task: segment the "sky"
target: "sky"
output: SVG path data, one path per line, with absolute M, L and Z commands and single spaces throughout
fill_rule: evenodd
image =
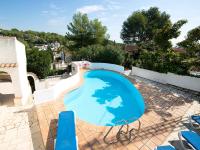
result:
M 158 7 L 162 11 L 166 11 L 171 17 L 173 23 L 181 19 L 187 19 L 188 23 L 184 25 L 181 29 L 181 35 L 177 39 L 173 39 L 172 41 L 174 45 L 178 42 L 184 39 L 188 31 L 200 25 L 200 0 L 2 0 L 0 4 L 0 28 L 7 29 L 16 28 L 22 30 L 31 30 L 38 31 L 53 32 L 58 33 L 64 35 L 67 31 L 67 26 L 72 20 L 73 15 L 78 12 L 87 13 L 90 19 L 98 18 L 108 29 L 107 33 L 110 35 L 110 39 L 119 42 L 123 42 L 120 38 L 120 34 L 122 27 L 124 21 L 135 11 L 144 9 L 146 10 L 151 7 Z

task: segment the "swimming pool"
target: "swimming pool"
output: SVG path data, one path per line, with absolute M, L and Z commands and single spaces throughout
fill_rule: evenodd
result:
M 138 90 L 134 86 L 130 81 L 121 75 L 115 72 L 104 70 L 92 70 L 84 73 L 84 82 L 82 86 L 75 90 L 65 95 L 64 101 L 65 107 L 66 105 L 67 110 L 73 110 L 78 118 L 85 121 L 96 125 L 103 126 L 115 126 L 125 124 L 124 120 L 130 123 L 136 120 L 142 116 L 144 112 L 145 108 L 145 104 L 144 103 L 143 98 Z

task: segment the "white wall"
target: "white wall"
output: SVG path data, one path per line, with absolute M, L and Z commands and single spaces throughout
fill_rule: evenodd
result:
M 106 63 L 89 63 L 91 64 L 87 67 L 90 69 L 104 69 L 118 72 L 123 73 L 124 73 L 124 67 L 119 65 L 112 64 Z
M 12 37 L 0 37 L 0 64 L 3 63 L 17 63 L 16 52 L 14 49 L 15 49 L 15 42 L 16 38 Z
M 132 67 L 132 73 L 130 74 L 138 76 L 148 79 L 149 79 L 153 81 L 155 81 L 161 83 L 166 84 L 166 78 L 167 74 L 155 72 L 155 71 L 148 70 L 135 67 Z
M 171 73 L 168 73 L 167 76 L 167 83 L 173 85 L 188 89 L 194 90 L 195 91 L 199 91 L 200 93 L 200 78 L 198 78 L 187 76 L 182 76 Z
M 134 75 L 148 79 L 154 81 L 164 84 L 169 84 L 183 88 L 192 90 L 200 92 L 200 78 L 198 78 L 187 76 L 178 75 L 171 73 L 163 74 L 165 73 L 159 73 L 157 72 L 144 69 L 135 67 L 132 67 L 132 73 L 130 74 Z
M 15 45 L 16 57 L 18 66 L 18 70 L 16 74 L 17 75 L 16 78 L 18 78 L 19 84 L 18 83 L 18 88 L 20 89 L 22 97 L 21 100 L 23 105 L 27 104 L 29 99 L 29 97 L 32 93 L 31 90 L 27 77 L 27 66 L 26 53 L 24 44 L 23 44 L 17 40 L 15 38 Z
M 9 74 L 10 74 L 13 86 L 14 94 L 15 92 L 15 97 L 21 98 L 21 101 L 24 106 L 28 101 L 31 94 L 31 91 L 27 77 L 26 62 L 26 58 L 25 47 L 21 42 L 17 41 L 17 39 L 13 37 L 0 37 L 0 63 L 5 64 L 16 63 L 17 65 L 16 67 L 12 68 L 13 67 L 8 67 L 0 68 L 0 71 L 3 71 L 8 73 Z
M 34 103 L 37 104 L 43 103 L 48 101 L 55 100 L 60 94 L 69 89 L 73 86 L 77 85 L 80 81 L 80 77 L 79 66 L 77 69 L 77 72 L 72 76 L 66 79 L 61 80 L 53 86 L 49 88 L 35 91 L 34 94 Z
M 14 94 L 14 91 L 12 82 L 0 82 L 0 94 Z
M 30 75 L 34 80 L 35 86 L 35 90 L 41 89 L 40 88 L 40 82 L 36 74 L 35 74 L 31 72 L 27 72 L 27 79 Z

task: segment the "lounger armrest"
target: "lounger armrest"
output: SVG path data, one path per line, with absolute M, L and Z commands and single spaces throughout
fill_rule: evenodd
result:
M 176 150 L 174 146 L 170 145 L 165 145 L 161 146 L 157 146 L 154 150 Z
M 77 143 L 76 142 L 77 146 L 77 150 L 79 150 L 78 143 L 78 137 L 76 135 L 76 139 Z

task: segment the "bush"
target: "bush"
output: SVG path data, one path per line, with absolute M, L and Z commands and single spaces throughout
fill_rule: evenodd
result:
M 138 60 L 136 62 L 136 66 L 146 69 L 147 69 L 159 72 L 164 73 L 170 72 L 178 74 L 187 75 L 188 73 L 189 65 L 185 63 L 183 63 L 184 58 L 185 60 L 185 55 L 183 54 L 177 53 L 173 51 L 170 50 L 166 52 L 160 51 L 149 52 L 144 50 L 141 53 Z
M 50 65 L 52 61 L 51 56 L 51 54 L 49 52 L 45 51 L 40 51 L 37 49 L 32 49 L 34 50 L 30 50 L 26 51 L 27 61 L 27 69 L 29 72 L 33 72 L 34 73 L 41 79 L 47 77 L 50 71 Z
M 100 62 L 116 64 L 121 65 L 124 61 L 124 52 L 119 46 L 109 45 L 105 46 L 99 45 L 92 45 L 85 47 L 81 48 L 78 52 L 73 55 L 73 59 L 76 60 L 87 60 L 93 62 Z
M 135 65 L 131 55 L 129 53 L 125 53 L 125 57 L 124 61 L 123 66 L 128 69 L 132 69 L 132 65 Z

